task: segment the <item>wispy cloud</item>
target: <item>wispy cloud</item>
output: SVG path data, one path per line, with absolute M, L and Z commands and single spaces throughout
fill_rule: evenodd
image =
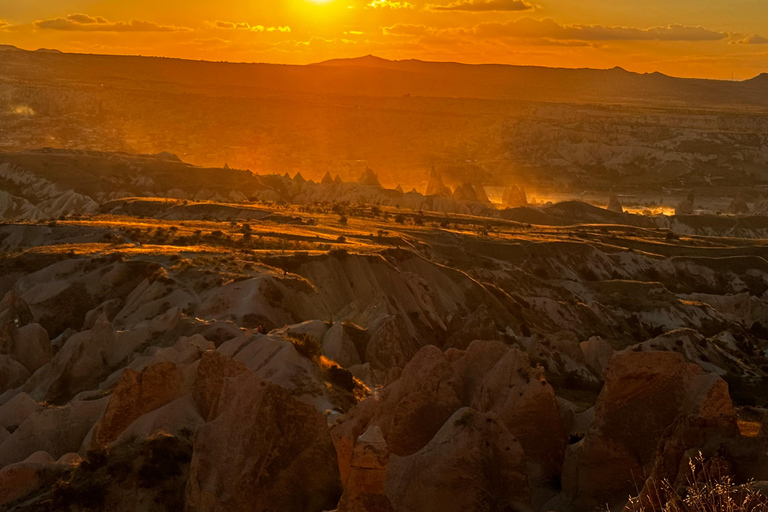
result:
M 368 8 L 379 9 L 385 8 L 394 9 L 413 9 L 414 5 L 409 3 L 405 1 L 381 0 L 371 0 L 367 5 Z
M 263 25 L 254 25 L 244 22 L 236 22 L 220 21 L 218 20 L 212 23 L 215 28 L 229 30 L 246 30 L 254 32 L 291 32 L 291 28 L 287 26 L 267 27 Z
M 426 7 L 433 11 L 453 11 L 476 12 L 503 12 L 507 11 L 512 12 L 533 10 L 535 6 L 523 0 L 461 0 L 445 5 L 439 5 L 433 4 Z
M 731 44 L 754 45 L 759 45 L 768 44 L 768 38 L 767 38 L 760 35 L 754 34 L 746 37 L 742 39 L 736 41 L 732 41 Z
M 549 18 L 538 20 L 526 17 L 515 21 L 481 23 L 470 29 L 457 29 L 457 32 L 484 38 L 503 37 L 530 38 L 545 38 L 553 40 L 598 41 L 713 41 L 722 40 L 728 37 L 727 33 L 711 30 L 701 26 L 674 25 L 646 28 L 594 25 L 566 25 L 560 24 Z
M 163 25 L 154 22 L 139 20 L 121 21 L 113 22 L 99 16 L 92 16 L 85 14 L 71 14 L 64 18 L 59 18 L 36 21 L 34 24 L 36 28 L 47 30 L 72 31 L 97 32 L 180 32 L 189 31 L 192 29 L 182 27 Z

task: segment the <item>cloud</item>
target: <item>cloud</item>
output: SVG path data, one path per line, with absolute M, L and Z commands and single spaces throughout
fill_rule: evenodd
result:
M 561 25 L 548 18 L 537 20 L 527 17 L 515 21 L 482 23 L 470 29 L 454 29 L 458 32 L 485 38 L 501 37 L 524 38 L 544 38 L 554 40 L 596 41 L 718 41 L 726 38 L 729 34 L 712 30 L 699 26 L 673 25 L 643 29 L 632 27 L 617 27 L 597 25 Z
M 757 45 L 768 44 L 768 38 L 755 34 L 753 34 L 743 39 L 731 42 L 731 44 L 753 45 Z
M 251 25 L 245 22 L 235 23 L 236 22 L 216 21 L 212 24 L 215 28 L 229 30 L 245 30 L 255 32 L 291 32 L 291 28 L 289 26 L 267 27 L 260 25 Z
M 367 5 L 368 8 L 379 9 L 379 8 L 400 9 L 413 9 L 414 5 L 404 1 L 382 0 L 371 0 Z
M 523 0 L 460 0 L 453 3 L 445 5 L 428 5 L 427 8 L 433 11 L 454 11 L 477 12 L 520 11 L 527 11 L 535 9 L 533 5 Z
M 0 30 L 4 29 L 11 26 L 11 24 L 1 19 L 0 20 Z
M 64 18 L 59 18 L 35 21 L 34 25 L 40 29 L 66 31 L 115 32 L 174 32 L 191 31 L 188 28 L 162 25 L 150 21 L 136 20 L 112 22 L 102 17 L 95 17 L 84 14 L 72 14 Z
M 396 24 L 390 27 L 382 27 L 382 30 L 385 35 L 404 36 L 418 37 L 430 34 L 433 34 L 437 31 L 433 28 L 422 25 L 402 24 Z

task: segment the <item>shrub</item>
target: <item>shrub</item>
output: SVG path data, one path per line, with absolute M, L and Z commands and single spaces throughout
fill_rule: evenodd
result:
M 307 334 L 303 334 L 296 337 L 289 338 L 298 352 L 305 357 L 312 359 L 319 358 L 322 354 L 322 347 L 319 341 L 313 337 Z
M 336 365 L 332 365 L 327 371 L 328 380 L 332 383 L 350 392 L 354 390 L 355 386 L 354 378 L 351 372 Z
M 761 493 L 748 484 L 739 485 L 734 482 L 731 476 L 725 473 L 720 459 L 705 460 L 700 452 L 697 457 L 689 461 L 689 472 L 686 483 L 682 488 L 676 488 L 667 480 L 651 483 L 649 496 L 630 499 L 629 508 L 637 512 L 762 512 L 768 510 L 768 496 Z
M 397 214 L 394 218 L 395 222 L 402 224 L 406 223 L 405 222 L 405 217 L 401 214 Z

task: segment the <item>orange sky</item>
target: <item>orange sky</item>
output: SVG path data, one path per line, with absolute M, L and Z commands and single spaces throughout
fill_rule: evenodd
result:
M 73 52 L 152 55 L 197 59 L 286 63 L 310 63 L 332 58 L 373 54 L 386 58 L 577 67 L 608 68 L 618 66 L 637 72 L 661 71 L 670 75 L 745 79 L 768 70 L 768 0 L 508 0 L 217 0 L 0 0 L 0 42 L 28 49 L 53 48 Z

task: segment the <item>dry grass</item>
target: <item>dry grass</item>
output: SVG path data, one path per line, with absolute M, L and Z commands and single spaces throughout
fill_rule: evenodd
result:
M 715 458 L 706 461 L 700 452 L 697 457 L 689 461 L 689 471 L 686 477 L 686 483 L 680 488 L 665 480 L 645 488 L 650 489 L 647 496 L 631 499 L 627 508 L 635 512 L 768 512 L 768 497 L 750 484 L 737 484 L 726 469 L 727 463 L 721 459 Z

